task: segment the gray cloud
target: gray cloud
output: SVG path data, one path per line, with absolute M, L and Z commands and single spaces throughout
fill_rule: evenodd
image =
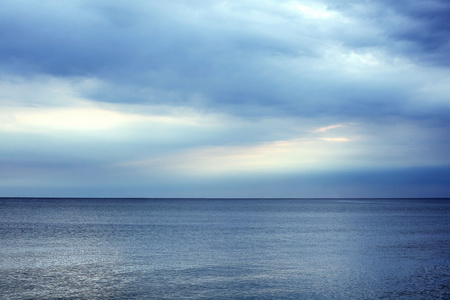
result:
M 338 4 L 330 3 L 330 8 L 337 9 L 352 17 L 357 19 L 368 28 L 375 29 L 374 34 L 362 43 L 358 39 L 350 41 L 353 46 L 357 45 L 361 47 L 383 47 L 390 51 L 391 55 L 400 55 L 405 56 L 419 63 L 441 66 L 449 66 L 450 60 L 447 54 L 450 49 L 449 41 L 450 39 L 450 4 L 446 1 L 439 0 L 403 1 L 367 1 L 363 3 L 353 0 Z
M 310 21 L 270 1 L 259 3 L 246 2 L 228 5 L 189 3 L 174 1 L 170 5 L 153 2 L 131 4 L 120 1 L 100 1 L 72 2 L 62 5 L 45 2 L 32 2 L 26 7 L 16 2 L 7 2 L 0 23 L 2 42 L 0 48 L 0 63 L 10 72 L 25 70 L 57 76 L 80 76 L 101 78 L 111 82 L 112 90 L 92 93 L 98 100 L 118 102 L 130 101 L 137 102 L 189 103 L 195 95 L 200 95 L 210 108 L 250 114 L 254 107 L 265 106 L 274 113 L 293 113 L 302 115 L 333 114 L 353 115 L 365 114 L 369 117 L 388 113 L 401 114 L 398 103 L 406 102 L 407 96 L 403 84 L 408 84 L 408 80 L 399 83 L 393 81 L 375 82 L 377 74 L 362 70 L 364 79 L 349 76 L 340 69 L 334 69 L 331 61 L 325 61 L 324 57 L 329 49 L 344 42 L 343 53 L 359 49 L 388 49 L 388 55 L 409 57 L 418 55 L 424 60 L 433 60 L 446 64 L 443 54 L 448 40 L 445 24 L 447 20 L 441 11 L 448 6 L 444 2 L 418 6 L 370 2 L 363 7 L 359 2 L 347 1 L 343 4 L 331 6 L 361 23 L 360 27 L 327 20 Z M 428 17 L 436 11 L 439 3 L 439 13 L 430 21 Z M 144 92 L 149 88 L 161 97 Z M 240 106 L 239 110 L 233 109 L 236 104 Z
M 411 87 L 422 83 L 421 69 L 396 71 L 397 65 L 393 60 L 400 58 L 442 66 L 448 64 L 448 3 L 441 1 L 396 2 L 376 1 L 361 2 L 349 0 L 338 4 L 329 4 L 328 11 L 343 13 L 351 22 L 329 19 L 310 20 L 277 2 L 208 3 L 173 1 L 170 5 L 156 2 L 92 1 L 68 2 L 63 5 L 48 1 L 32 1 L 26 6 L 19 2 L 5 1 L 0 20 L 0 63 L 4 72 L 11 74 L 46 74 L 65 77 L 98 77 L 111 85 L 108 89 L 92 90 L 86 95 L 100 101 L 117 102 L 169 103 L 198 106 L 238 114 L 251 115 L 255 111 L 267 114 L 330 115 L 379 117 L 387 114 L 407 115 L 404 109 L 412 97 Z M 379 60 L 387 66 L 364 66 L 364 59 L 373 59 L 373 65 Z M 442 107 L 433 113 L 429 110 L 421 112 L 434 118 L 442 114 Z

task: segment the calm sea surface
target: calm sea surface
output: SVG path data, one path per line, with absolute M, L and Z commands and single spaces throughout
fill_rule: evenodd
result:
M 219 199 L 15 199 L 0 199 L 0 299 L 270 299 L 450 299 L 450 200 L 422 199 L 338 199 L 310 200 L 254 199 L 250 200 Z

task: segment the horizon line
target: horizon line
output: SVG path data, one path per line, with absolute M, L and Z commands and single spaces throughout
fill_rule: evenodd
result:
M 145 200 L 145 199 L 152 200 L 187 200 L 191 199 L 206 200 L 269 200 L 279 200 L 283 199 L 288 200 L 330 200 L 337 199 L 335 200 L 346 199 L 352 200 L 363 199 L 429 199 L 450 199 L 450 197 L 75 197 L 65 196 L 61 197 L 45 196 L 44 197 L 38 196 L 0 196 L 0 199 L 100 199 L 122 199 L 126 200 L 127 199 L 131 200 L 133 199 L 140 200 L 138 199 Z

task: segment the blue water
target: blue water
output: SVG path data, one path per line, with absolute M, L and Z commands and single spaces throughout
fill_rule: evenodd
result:
M 326 199 L 320 200 L 240 199 L 0 199 L 0 299 L 272 299 L 450 299 L 450 200 L 422 199 Z

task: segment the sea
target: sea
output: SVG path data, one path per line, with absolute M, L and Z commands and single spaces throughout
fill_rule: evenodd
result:
M 115 199 L 21 198 L 0 198 L 0 299 L 450 299 L 450 199 Z

